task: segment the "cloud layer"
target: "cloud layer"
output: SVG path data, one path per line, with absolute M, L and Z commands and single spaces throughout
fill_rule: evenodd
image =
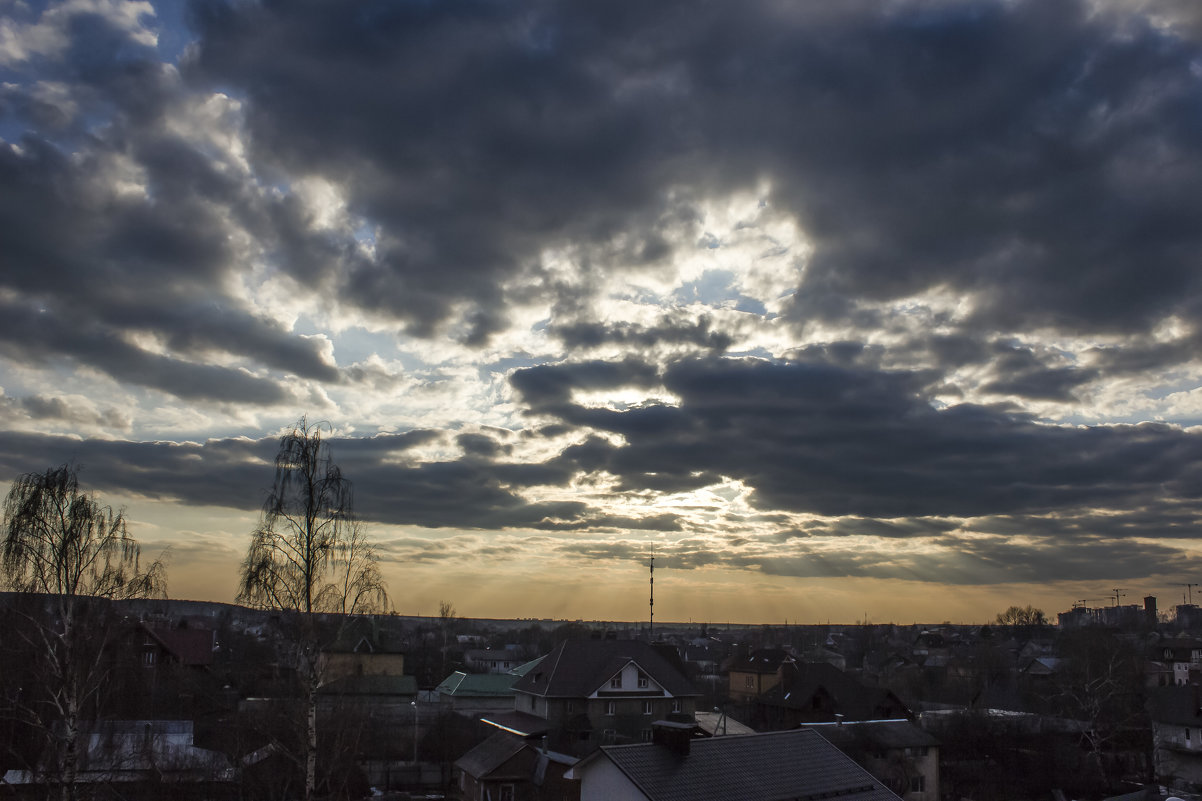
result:
M 279 429 L 303 414 L 332 421 L 334 454 L 356 483 L 359 512 L 381 525 L 395 560 L 517 555 L 621 565 L 656 552 L 669 567 L 773 576 L 903 578 L 936 585 L 1064 580 L 1172 584 L 1165 565 L 1194 566 L 1190 535 L 1199 522 L 1202 299 L 1196 253 L 1202 252 L 1202 26 L 1189 4 L 1070 0 L 715 4 L 409 3 L 154 3 L 72 0 L 6 7 L 0 26 L 0 393 L 0 464 L 6 477 L 73 459 L 98 490 L 188 507 L 258 508 Z

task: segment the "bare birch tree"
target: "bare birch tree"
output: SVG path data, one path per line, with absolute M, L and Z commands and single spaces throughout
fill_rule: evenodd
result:
M 385 611 L 387 595 L 375 553 L 354 514 L 352 486 L 330 456 L 328 444 L 323 441 L 323 425 L 302 418 L 281 439 L 275 462 L 275 478 L 241 569 L 239 601 L 255 607 L 296 614 L 299 619 L 298 663 L 304 675 L 305 729 L 301 754 L 295 758 L 305 774 L 305 799 L 312 799 L 316 789 L 318 691 L 321 686 L 320 645 L 313 615 L 325 612 L 349 615 Z
M 37 662 L 32 672 L 40 686 L 20 703 L 28 722 L 46 735 L 48 748 L 42 767 L 45 777 L 58 784 L 61 799 L 75 799 L 80 756 L 81 724 L 94 712 L 107 677 L 107 629 L 98 618 L 109 610 L 103 601 L 166 596 L 166 572 L 161 559 L 142 565 L 139 544 L 128 534 L 123 513 L 101 503 L 80 488 L 76 468 L 66 465 L 38 473 L 30 473 L 15 479 L 4 502 L 2 564 L 4 583 L 12 590 L 30 596 L 21 633 Z

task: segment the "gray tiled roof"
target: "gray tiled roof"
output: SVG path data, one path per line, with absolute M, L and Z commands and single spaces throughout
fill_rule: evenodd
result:
M 662 745 L 649 743 L 602 747 L 601 751 L 652 801 L 728 801 L 732 799 L 756 799 L 760 801 L 785 801 L 837 797 L 842 801 L 898 801 L 898 797 L 812 729 L 693 740 L 689 755 L 681 755 Z
M 900 721 L 849 722 L 842 725 L 818 725 L 813 728 L 838 747 L 863 745 L 886 750 L 920 747 L 937 747 L 941 744 L 937 738 L 910 722 Z
M 477 779 L 487 776 L 500 768 L 507 762 L 528 746 L 527 742 L 522 738 L 503 732 L 498 732 L 473 748 L 456 761 L 455 766 L 469 775 Z
M 672 696 L 694 696 L 699 694 L 673 660 L 680 661 L 673 650 L 669 653 L 649 644 L 637 641 L 607 640 L 569 640 L 560 643 L 537 667 L 527 673 L 514 684 L 514 690 L 541 696 L 567 698 L 583 698 L 595 691 L 632 660 Z

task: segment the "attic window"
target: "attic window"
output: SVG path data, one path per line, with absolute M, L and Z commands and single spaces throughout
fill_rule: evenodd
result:
M 645 689 L 649 687 L 649 680 L 647 676 L 641 672 L 639 672 L 637 680 L 637 687 L 641 689 Z
M 622 680 L 621 673 L 611 678 L 610 683 L 610 689 L 620 689 L 622 685 Z

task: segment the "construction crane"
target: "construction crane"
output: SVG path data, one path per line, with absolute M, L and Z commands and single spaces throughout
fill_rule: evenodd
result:
M 1113 596 L 1116 607 L 1120 605 L 1120 599 L 1127 594 L 1124 588 L 1115 588 L 1111 590 L 1114 594 Z
M 1192 588 L 1201 584 L 1197 583 L 1175 583 L 1174 586 L 1182 586 L 1186 588 L 1185 600 L 1187 604 L 1192 605 Z
M 1102 598 L 1087 598 L 1074 601 L 1073 608 L 1087 608 L 1088 601 L 1089 602 L 1103 601 L 1110 600 L 1110 596 Z

